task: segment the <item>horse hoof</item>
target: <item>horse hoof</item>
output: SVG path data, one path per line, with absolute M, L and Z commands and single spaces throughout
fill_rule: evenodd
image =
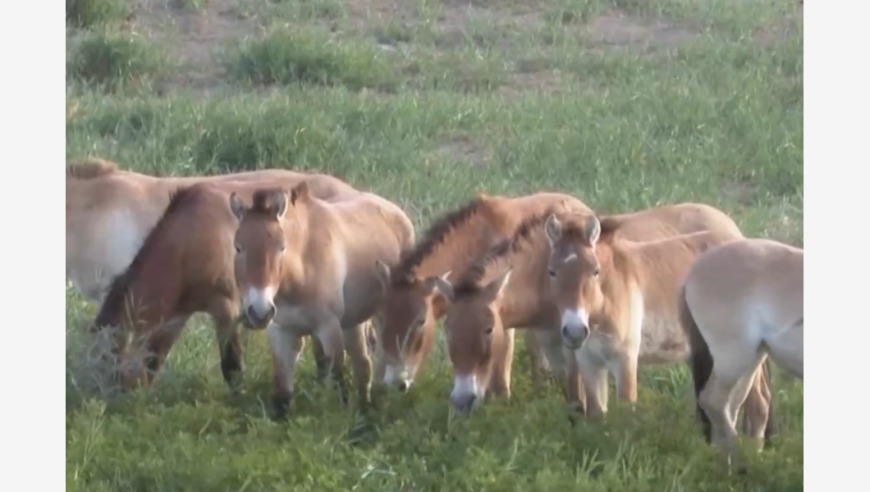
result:
M 292 401 L 293 395 L 289 394 L 290 395 L 275 395 L 273 398 L 273 405 L 275 412 L 276 419 L 281 420 L 285 420 L 289 418 L 290 410 L 290 405 Z

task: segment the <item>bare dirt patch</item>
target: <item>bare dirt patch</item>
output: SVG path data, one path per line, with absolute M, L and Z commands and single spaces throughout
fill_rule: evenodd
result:
M 587 39 L 601 44 L 622 46 L 627 45 L 639 45 L 671 47 L 690 41 L 698 36 L 698 32 L 671 23 L 663 19 L 641 19 L 619 10 L 612 10 L 594 17 L 581 28 L 582 33 Z
M 134 0 L 133 5 L 133 16 L 130 27 L 147 35 L 150 40 L 163 44 L 172 58 L 177 62 L 178 68 L 163 84 L 163 91 L 189 90 L 205 94 L 222 83 L 220 67 L 214 56 L 226 43 L 254 33 L 257 26 L 256 17 L 245 15 L 237 0 L 209 0 L 202 9 L 186 8 L 179 0 Z
M 458 135 L 451 135 L 438 145 L 430 156 L 430 158 L 438 160 L 448 159 L 457 162 L 464 162 L 469 164 L 474 167 L 486 167 L 493 159 L 491 148 L 477 141 L 471 136 L 463 134 Z

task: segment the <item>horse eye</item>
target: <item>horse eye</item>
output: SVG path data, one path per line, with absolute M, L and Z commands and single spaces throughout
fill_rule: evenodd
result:
M 241 247 L 237 244 L 235 245 L 234 245 L 236 253 L 239 254 L 241 253 Z
M 556 271 L 552 269 L 549 269 L 548 272 L 549 276 L 554 278 L 555 276 L 556 278 Z
M 600 268 L 596 268 L 594 272 L 594 276 L 597 277 L 598 277 L 600 272 Z
M 485 334 L 487 335 L 491 335 L 493 331 L 493 328 L 491 327 L 489 327 L 485 329 Z

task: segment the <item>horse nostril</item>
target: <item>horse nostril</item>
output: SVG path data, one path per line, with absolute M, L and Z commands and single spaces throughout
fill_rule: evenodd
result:
M 277 309 L 275 305 L 276 304 L 271 304 L 268 313 L 268 319 L 270 319 L 274 317 L 276 315 Z
M 561 329 L 561 333 L 563 337 L 569 337 L 568 330 L 567 326 L 565 326 L 563 325 Z
M 252 320 L 256 320 L 257 318 L 256 313 L 253 307 L 253 305 L 249 305 L 246 311 L 247 316 Z

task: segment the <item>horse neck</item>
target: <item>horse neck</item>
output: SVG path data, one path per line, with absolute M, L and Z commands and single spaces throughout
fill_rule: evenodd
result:
M 623 305 L 630 303 L 631 289 L 636 287 L 645 300 L 645 310 L 664 305 L 668 311 L 672 307 L 668 302 L 671 292 L 688 269 L 694 257 L 693 249 L 695 245 L 689 239 L 677 237 L 645 242 L 637 242 L 621 241 L 612 247 L 614 260 L 618 262 L 618 271 L 611 289 L 619 284 L 619 296 Z
M 452 270 L 451 277 L 458 278 L 459 274 L 472 263 L 474 259 L 485 251 L 493 242 L 495 233 L 492 221 L 483 210 L 477 212 L 465 222 L 452 229 L 444 236 L 439 244 L 425 257 L 421 261 L 415 270 L 416 276 L 422 280 L 430 276 L 438 276 Z
M 180 254 L 166 255 L 160 253 L 163 248 L 157 247 L 155 252 L 140 260 L 138 268 L 124 274 L 128 276 L 126 287 L 122 291 L 112 292 L 104 299 L 102 308 L 97 318 L 99 324 L 121 325 L 129 328 L 132 321 L 133 334 L 147 333 L 176 316 L 176 309 L 179 305 L 182 289 L 182 280 L 179 276 L 183 270 Z
M 287 247 L 300 253 L 292 255 L 285 255 L 283 266 L 282 290 L 307 290 L 324 275 L 330 275 L 325 270 L 324 266 L 331 266 L 333 262 L 332 255 L 332 240 L 331 228 L 335 225 L 332 219 L 326 211 L 320 209 L 319 204 L 306 203 L 303 210 L 290 218 L 286 216 L 282 220 L 282 228 L 285 232 L 285 237 L 292 242 Z
M 540 248 L 538 244 L 531 244 L 514 254 L 513 262 L 515 266 L 508 284 L 499 303 L 499 312 L 505 327 L 526 326 L 534 322 L 544 314 L 549 303 L 549 299 L 542 294 L 546 292 L 544 282 L 544 276 L 547 260 L 546 251 Z

